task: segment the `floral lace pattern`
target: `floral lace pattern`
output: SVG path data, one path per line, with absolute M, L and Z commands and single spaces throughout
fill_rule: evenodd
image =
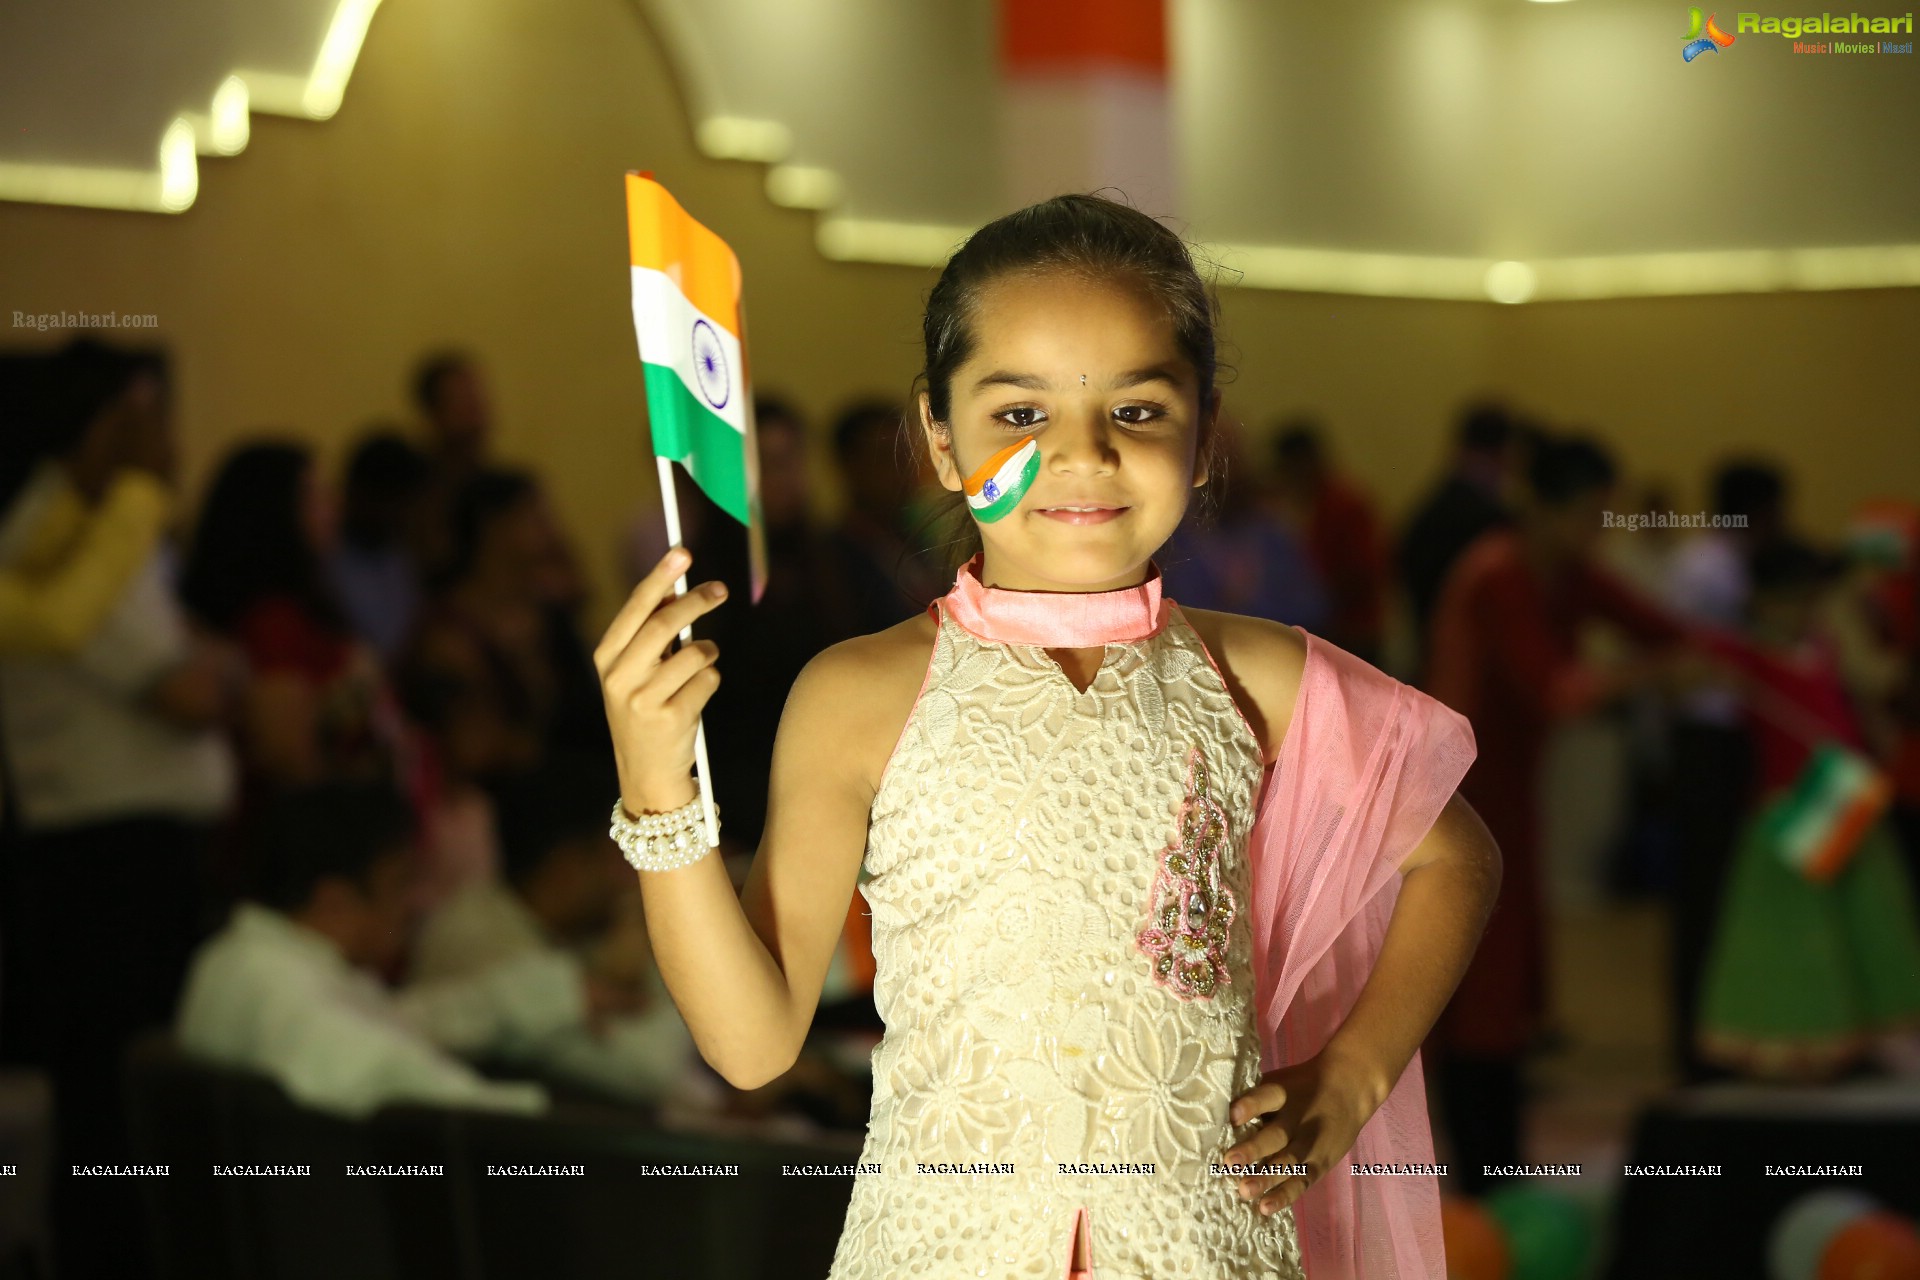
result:
M 975 1276 L 1060 1278 L 1078 1208 L 1084 1208 L 1097 1280 L 1301 1276 L 1292 1212 L 1263 1217 L 1214 1166 L 1224 1149 L 1256 1128 L 1227 1122 L 1227 1105 L 1260 1079 L 1249 939 L 1242 904 L 1250 887 L 1244 847 L 1263 770 L 1259 746 L 1185 618 L 1169 606 L 1164 627 L 1148 638 L 1112 645 L 1088 689 L 1078 691 L 1042 647 L 980 639 L 942 612 L 927 682 L 874 797 L 862 893 L 872 911 L 876 1001 L 888 1031 L 873 1055 L 874 1096 L 862 1162 L 880 1170 L 859 1175 L 829 1280 Z M 1140 942 L 1181 876 L 1179 906 L 1202 899 L 1209 995 L 1197 999 L 1168 982 Z M 922 1171 L 933 1164 L 987 1166 L 987 1171 Z

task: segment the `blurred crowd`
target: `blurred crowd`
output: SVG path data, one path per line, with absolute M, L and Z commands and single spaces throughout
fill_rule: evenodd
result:
M 741 1095 L 704 1068 L 651 963 L 634 878 L 605 833 L 617 788 L 583 612 L 591 596 L 581 562 L 537 471 L 499 461 L 483 367 L 459 353 L 425 357 L 411 378 L 417 422 L 372 424 L 351 447 L 337 484 L 299 438 L 263 435 L 220 458 L 194 511 L 182 510 L 166 360 L 81 338 L 53 355 L 7 365 L 0 484 L 0 743 L 6 771 L 0 922 L 0 1059 L 42 1067 L 56 1084 L 56 1167 L 127 1159 L 117 1064 L 140 1031 L 170 1026 L 183 1052 L 272 1074 L 298 1102 L 353 1117 L 402 1100 L 540 1112 L 571 1092 L 667 1112 L 864 1125 L 866 1083 L 831 1053 L 813 1052 L 767 1089 Z M 1607 890 L 1671 903 L 1674 1064 L 1685 1080 L 1731 1074 L 1809 1080 L 1905 1066 L 1897 1033 L 1920 1025 L 1920 962 L 1910 884 L 1920 860 L 1920 507 L 1890 500 L 1863 504 L 1845 546 L 1817 546 L 1796 528 L 1790 476 L 1763 457 L 1731 458 L 1699 481 L 1720 528 L 1625 527 L 1615 516 L 1667 511 L 1658 489 L 1627 496 L 1615 454 L 1600 440 L 1486 401 L 1461 409 L 1443 470 L 1399 529 L 1390 529 L 1319 420 L 1292 417 L 1257 438 L 1228 423 L 1222 464 L 1158 562 L 1175 601 L 1290 622 L 1426 688 L 1472 720 L 1481 753 L 1463 788 L 1503 846 L 1506 880 L 1479 956 L 1429 1044 L 1444 1125 L 1465 1170 L 1521 1158 L 1525 1061 L 1553 1041 L 1540 769 L 1555 730 L 1600 716 L 1632 743 L 1632 785 L 1622 795 Z M 811 427 L 797 406 L 762 397 L 756 415 L 768 567 L 764 597 L 749 606 L 746 533 L 681 476 L 678 496 L 696 580 L 724 579 L 739 603 L 702 620 L 727 674 L 706 715 L 724 850 L 738 877 L 760 842 L 774 732 L 793 678 L 827 644 L 896 624 L 951 585 L 956 531 L 935 525 L 932 481 L 894 402 L 852 404 L 821 434 L 840 478 L 841 514 L 826 522 L 810 476 Z M 854 898 L 818 1026 L 877 1035 L 864 918 Z M 89 1227 L 115 1191 L 54 1183 L 60 1251 L 76 1259 L 113 1245 Z M 657 504 L 643 503 L 618 549 L 629 582 L 667 549 Z M 1787 826 L 1828 836 L 1815 875 L 1778 856 Z
M 589 594 L 579 560 L 537 474 L 496 460 L 483 369 L 458 353 L 423 358 L 410 380 L 417 424 L 374 423 L 352 444 L 337 484 L 306 442 L 267 432 L 218 458 L 194 511 L 182 509 L 168 368 L 163 356 L 80 338 L 51 356 L 10 360 L 0 374 L 6 425 L 0 468 L 0 752 L 4 752 L 4 854 L 0 858 L 0 1062 L 40 1068 L 54 1084 L 54 1167 L 125 1164 L 131 1146 L 119 1072 L 140 1033 L 169 1027 L 183 1053 L 272 1075 L 298 1103 L 352 1118 L 400 1101 L 538 1113 L 565 1099 L 641 1108 L 691 1123 L 860 1128 L 867 1112 L 864 1083 L 827 1054 L 810 1052 L 780 1081 L 742 1093 L 705 1068 L 652 963 L 635 877 L 606 833 L 618 786 L 582 614 Z M 791 625 L 744 632 L 729 668 L 741 677 L 713 710 L 726 776 L 728 853 L 751 854 L 763 816 L 765 763 L 784 690 L 808 655 L 889 610 L 883 484 L 874 482 L 873 411 L 856 410 L 841 436 L 863 506 L 819 539 L 792 543 L 806 491 L 776 460 L 803 456 L 799 424 L 769 407 L 764 429 L 776 579 L 763 606 Z M 102 1213 L 139 1214 L 128 1182 L 52 1180 L 54 1235 L 64 1275 L 137 1275 L 136 1233 L 100 1233 Z M 874 1035 L 869 952 L 837 965 L 829 1022 Z

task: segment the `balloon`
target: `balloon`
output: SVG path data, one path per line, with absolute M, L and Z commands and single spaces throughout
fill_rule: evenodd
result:
M 1769 1238 L 1767 1259 L 1769 1280 L 1817 1280 L 1821 1257 L 1840 1229 L 1850 1222 L 1879 1208 L 1877 1201 L 1851 1190 L 1829 1189 L 1808 1193 L 1791 1202 L 1776 1219 Z
M 1876 1211 L 1855 1219 L 1837 1232 L 1821 1258 L 1818 1273 L 1819 1280 L 1920 1280 L 1920 1235 L 1910 1221 L 1888 1212 Z
M 1476 1201 L 1444 1196 L 1441 1202 L 1441 1218 L 1448 1280 L 1508 1280 L 1511 1262 L 1507 1244 L 1500 1228 Z
M 1504 1230 L 1512 1260 L 1511 1280 L 1577 1280 L 1586 1272 L 1593 1244 L 1593 1230 L 1583 1207 L 1560 1194 L 1522 1183 L 1502 1188 L 1486 1198 L 1486 1209 Z

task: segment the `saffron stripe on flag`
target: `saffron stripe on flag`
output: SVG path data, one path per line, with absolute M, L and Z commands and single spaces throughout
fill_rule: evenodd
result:
M 688 387 L 680 375 L 669 366 L 647 363 L 644 368 L 654 455 L 680 462 L 708 496 L 744 525 L 750 520 L 743 442 L 739 429 L 714 414 Z
M 664 273 L 690 303 L 736 339 L 740 332 L 738 312 L 741 291 L 741 272 L 736 255 L 721 237 L 692 218 L 659 183 L 636 174 L 627 174 L 630 252 L 630 265 Z

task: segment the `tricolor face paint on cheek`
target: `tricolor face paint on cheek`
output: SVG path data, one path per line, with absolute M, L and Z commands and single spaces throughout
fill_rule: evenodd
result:
M 998 451 L 967 479 L 964 488 L 968 505 L 981 522 L 996 522 L 1015 509 L 1037 475 L 1040 464 L 1037 441 L 1033 435 L 1028 435 Z

